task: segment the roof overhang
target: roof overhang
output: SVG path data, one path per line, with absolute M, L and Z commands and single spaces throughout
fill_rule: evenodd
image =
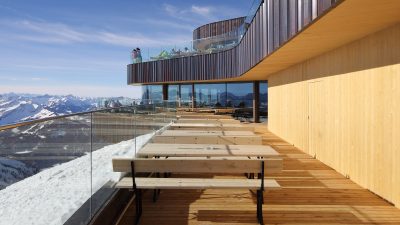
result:
M 236 81 L 255 80 L 266 80 L 270 75 L 290 67 L 294 65 L 359 39 L 400 22 L 400 0 L 346 0 L 338 4 L 335 9 L 330 10 L 299 33 L 282 46 L 240 77 L 228 80 Z

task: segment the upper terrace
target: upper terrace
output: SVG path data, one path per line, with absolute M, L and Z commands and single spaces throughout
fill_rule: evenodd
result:
M 394 1 L 382 4 L 378 1 L 370 0 L 354 0 L 350 1 L 330 0 L 279 1 L 267 0 L 265 1 L 256 1 L 255 11 L 247 16 L 245 24 L 225 34 L 215 33 L 216 37 L 207 37 L 192 41 L 192 47 L 199 43 L 207 43 L 215 38 L 236 37 L 235 42 L 227 42 L 219 49 L 210 48 L 206 51 L 194 50 L 188 55 L 182 54 L 177 57 L 161 59 L 154 58 L 154 61 L 127 65 L 127 83 L 131 85 L 146 84 L 215 82 L 266 80 L 269 75 L 287 68 L 297 63 L 311 58 L 379 30 L 380 28 L 390 26 L 397 21 L 398 4 Z M 209 36 L 215 34 L 210 32 Z
M 128 84 L 145 84 L 169 82 L 193 82 L 226 80 L 237 78 L 249 70 L 305 28 L 320 16 L 340 2 L 336 0 L 310 1 L 286 1 L 258 0 L 253 2 L 250 12 L 247 16 L 208 24 L 195 29 L 193 33 L 193 40 L 189 46 L 189 51 L 184 51 L 182 46 L 180 54 L 172 54 L 168 57 L 152 57 L 152 61 L 128 65 Z

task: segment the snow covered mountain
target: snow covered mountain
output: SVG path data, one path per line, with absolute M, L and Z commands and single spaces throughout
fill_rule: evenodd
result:
M 22 162 L 15 160 L 0 157 L 0 190 L 4 188 L 9 185 L 21 180 L 27 177 L 34 175 L 37 171 L 35 168 L 31 168 Z
M 97 108 L 108 107 L 115 107 L 128 104 L 133 101 L 128 98 L 121 97 L 115 98 L 86 98 L 69 95 L 65 96 L 44 95 L 22 94 L 9 93 L 5 94 L 0 94 L 0 125 L 14 123 L 29 120 L 39 119 L 48 117 L 68 114 L 92 110 Z

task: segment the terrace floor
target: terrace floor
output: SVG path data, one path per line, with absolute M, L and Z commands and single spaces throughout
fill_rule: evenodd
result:
M 290 224 L 294 225 L 319 224 L 323 225 L 344 224 L 400 224 L 400 210 L 371 192 L 359 186 L 324 164 L 285 142 L 281 139 L 267 130 L 266 126 L 254 125 L 258 134 L 263 136 L 263 144 L 272 146 L 283 156 L 283 172 L 272 176 L 283 188 L 279 190 L 265 191 L 264 198 L 263 214 L 265 224 Z M 257 224 L 256 215 L 256 197 L 251 191 L 235 190 L 163 190 L 156 204 L 151 201 L 152 191 L 145 192 L 144 197 L 143 213 L 140 223 L 142 225 L 149 225 L 214 224 Z M 117 223 L 119 225 L 133 224 L 135 208 L 133 204 L 128 207 Z

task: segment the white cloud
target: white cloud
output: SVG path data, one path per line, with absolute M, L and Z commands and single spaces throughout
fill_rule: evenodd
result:
M 165 41 L 158 39 L 149 37 L 139 34 L 133 35 L 131 36 L 121 35 L 109 32 L 100 32 L 95 36 L 93 37 L 93 41 L 97 41 L 99 42 L 106 43 L 114 45 L 126 46 L 127 47 L 132 47 L 132 45 L 147 46 L 152 47 L 161 46 L 165 44 Z
M 12 76 L 0 76 L 0 80 L 11 81 L 44 81 L 48 80 L 47 78 L 43 77 L 37 77 L 23 78 Z
M 33 81 L 47 81 L 48 79 L 47 78 L 39 77 L 31 77 L 33 78 L 29 78 Z
M 173 15 L 179 13 L 180 13 L 177 7 L 173 6 L 174 5 L 166 4 L 167 3 L 163 4 L 164 8 L 164 9 L 168 14 Z
M 212 14 L 212 13 L 214 10 L 214 8 L 213 7 L 209 7 L 205 6 L 204 7 L 193 5 L 192 4 L 191 11 L 192 12 L 196 14 L 200 15 L 207 18 L 213 17 Z
M 171 17 L 184 21 L 194 23 L 198 25 L 202 25 L 211 22 L 215 22 L 220 20 L 233 18 L 236 17 L 243 16 L 241 12 L 237 9 L 229 7 L 222 5 L 209 6 L 205 5 L 204 6 L 196 5 L 191 5 L 190 7 L 184 8 L 177 6 L 169 4 L 163 4 L 163 8 L 164 12 Z
M 160 26 L 165 27 L 169 29 L 173 28 L 178 29 L 186 30 L 190 32 L 192 32 L 195 27 L 186 23 L 179 23 L 171 21 L 165 20 L 158 20 L 152 19 L 148 19 L 144 21 L 145 23 L 150 24 L 156 26 Z
M 107 44 L 126 47 L 138 46 L 149 47 L 159 47 L 163 46 L 167 43 L 174 43 L 186 41 L 191 36 L 169 35 L 147 36 L 140 33 L 123 34 L 104 31 L 100 31 L 84 30 L 71 27 L 61 23 L 54 23 L 23 20 L 21 21 L 0 21 L 0 25 L 7 26 L 20 32 L 7 31 L 5 34 L 5 29 L 1 29 L 0 34 L 4 33 L 2 38 L 16 39 L 42 43 L 68 44 L 69 43 L 96 43 Z
M 24 27 L 27 29 L 46 35 L 55 36 L 60 38 L 58 39 L 74 42 L 82 42 L 86 39 L 88 35 L 84 33 L 79 32 L 63 24 L 59 23 L 34 22 L 32 21 L 25 20 L 21 21 L 16 21 L 18 27 Z

